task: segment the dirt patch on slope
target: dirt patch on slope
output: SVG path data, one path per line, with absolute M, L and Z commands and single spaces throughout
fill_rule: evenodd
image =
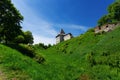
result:
M 7 80 L 7 79 L 2 71 L 0 69 L 0 80 Z

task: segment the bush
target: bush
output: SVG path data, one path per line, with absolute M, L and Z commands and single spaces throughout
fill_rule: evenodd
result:
M 36 53 L 32 47 L 33 46 L 28 45 L 20 44 L 18 50 L 25 55 L 26 55 L 32 58 L 35 57 Z
M 90 30 L 89 28 L 87 32 L 94 32 L 94 28 L 90 28 Z
M 24 39 L 24 36 L 20 35 L 16 37 L 14 41 L 14 42 L 18 44 L 19 43 L 23 43 Z
M 37 54 L 34 58 L 35 61 L 39 63 L 41 63 L 45 61 L 45 60 L 42 56 Z
M 15 49 L 20 52 L 24 55 L 29 56 L 29 57 L 34 59 L 35 60 L 39 63 L 43 63 L 41 62 L 45 61 L 43 57 L 42 56 L 37 54 L 32 46 L 33 45 L 18 44 L 20 45 L 14 44 L 8 44 L 6 45 L 14 49 Z
M 14 49 L 15 49 L 20 52 L 24 55 L 28 56 L 32 58 L 35 57 L 36 54 L 33 48 L 31 47 L 33 46 L 22 44 L 5 44 L 8 46 Z
M 36 49 L 47 49 L 51 47 L 53 45 L 50 44 L 46 45 L 42 43 L 38 43 L 40 44 L 35 44 L 33 47 Z

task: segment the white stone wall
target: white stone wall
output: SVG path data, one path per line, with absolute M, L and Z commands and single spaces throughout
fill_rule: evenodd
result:
M 71 34 L 67 34 L 65 35 L 60 35 L 56 37 L 56 44 L 60 43 L 60 42 L 68 40 L 72 38 Z
M 60 37 L 57 37 L 56 40 L 56 44 L 60 43 Z
M 71 39 L 71 35 L 69 34 L 65 36 L 64 37 L 64 41 Z

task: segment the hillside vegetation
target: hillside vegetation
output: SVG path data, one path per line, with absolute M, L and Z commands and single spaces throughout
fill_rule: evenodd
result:
M 81 35 L 80 36 L 59 44 L 47 50 L 42 52 L 47 63 L 51 65 L 51 66 L 48 67 L 50 71 L 53 70 L 50 77 L 55 78 L 51 76 L 55 76 L 57 80 L 78 80 L 76 79 L 85 80 L 119 80 L 120 78 L 120 39 L 119 41 L 120 37 L 117 35 L 120 35 L 120 28 L 118 27 L 117 29 L 111 32 L 102 34 L 94 34 L 94 33 L 93 29 L 88 30 L 85 34 Z M 45 78 L 49 78 L 48 76 Z M 56 79 L 51 79 L 54 80 Z
M 35 80 L 39 80 L 41 76 L 37 74 L 39 74 L 44 73 L 42 72 L 41 71 L 40 67 L 42 67 L 35 59 L 28 57 L 30 56 L 24 55 L 22 55 L 24 54 L 19 52 L 15 49 L 10 48 L 12 47 L 8 47 L 2 44 L 0 44 L 0 80 L 31 80 L 31 79 Z
M 119 27 L 116 29 L 108 33 L 100 34 L 94 34 L 94 33 L 93 29 L 88 30 L 85 34 L 79 36 L 67 41 L 61 43 L 50 48 L 46 50 L 42 49 L 39 49 L 39 47 L 34 47 L 37 53 L 38 53 L 44 57 L 45 61 L 44 63 L 39 63 L 29 57 L 25 56 L 16 50 L 6 46 L 0 44 L 0 72 L 2 76 L 0 79 L 13 80 L 11 79 L 20 80 L 67 80 L 119 80 L 120 78 L 120 31 L 120 27 Z
M 120 26 L 116 27 L 116 29 L 112 31 L 105 33 L 104 31 L 100 33 L 96 34 L 94 33 L 94 29 L 90 29 L 86 32 L 85 33 L 78 36 L 67 41 L 65 41 L 51 47 L 51 45 L 45 46 L 47 45 L 41 44 L 32 45 L 33 41 L 33 37 L 31 32 L 29 31 L 23 31 L 22 29 L 21 22 L 23 21 L 23 17 L 10 1 L 12 0 L 1 0 L 0 3 L 0 34 L 0 80 L 120 80 L 120 30 Z M 115 0 L 108 8 L 108 14 L 102 16 L 98 21 L 98 25 L 99 27 L 105 24 L 112 23 L 118 23 L 120 20 L 120 0 Z

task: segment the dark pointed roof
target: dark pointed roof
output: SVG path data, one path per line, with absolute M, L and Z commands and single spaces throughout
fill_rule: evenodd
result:
M 61 28 L 60 34 L 65 34 L 64 30 L 62 29 Z
M 62 29 L 61 28 L 60 32 L 56 37 L 60 36 L 60 35 L 64 36 L 65 34 L 64 30 Z

